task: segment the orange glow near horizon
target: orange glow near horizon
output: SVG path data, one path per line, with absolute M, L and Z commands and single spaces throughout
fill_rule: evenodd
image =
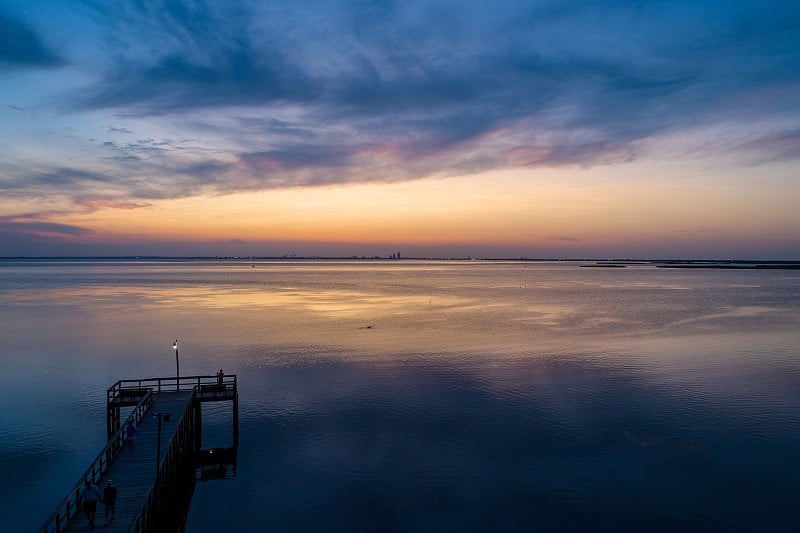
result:
M 451 243 L 533 246 L 556 242 L 567 248 L 579 242 L 599 245 L 653 240 L 704 240 L 703 233 L 713 232 L 716 238 L 784 232 L 787 227 L 800 232 L 792 206 L 800 202 L 800 197 L 775 198 L 756 182 L 738 189 L 709 180 L 675 179 L 676 169 L 639 165 L 609 168 L 494 171 L 475 175 L 386 184 L 378 183 L 275 190 L 159 201 L 138 209 L 105 209 L 62 217 L 59 222 L 92 228 L 96 239 L 202 242 L 236 239 L 251 242 L 282 241 L 307 241 L 337 243 L 384 243 L 432 245 Z M 641 173 L 646 173 L 647 180 L 639 180 Z

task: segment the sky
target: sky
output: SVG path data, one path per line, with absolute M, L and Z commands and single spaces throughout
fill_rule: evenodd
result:
M 108 1 L 0 0 L 0 256 L 367 256 L 438 257 L 800 259 L 800 2 L 723 0 L 583 1 L 560 0 L 348 1 Z

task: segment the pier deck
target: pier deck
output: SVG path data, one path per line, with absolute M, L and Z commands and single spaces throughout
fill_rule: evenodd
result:
M 162 422 L 161 448 L 159 457 L 164 457 L 173 433 L 172 428 L 177 427 L 192 397 L 192 392 L 181 391 L 156 393 L 151 407 L 138 428 L 134 451 L 124 448 L 103 476 L 98 480 L 97 485 L 102 493 L 108 479 L 112 479 L 118 490 L 115 520 L 107 527 L 103 527 L 104 519 L 104 504 L 98 504 L 96 523 L 97 528 L 107 532 L 123 532 L 127 533 L 140 510 L 149 490 L 152 486 L 156 475 L 158 419 L 152 413 L 170 414 L 170 422 Z M 81 513 L 71 521 L 65 532 L 86 531 L 88 522 Z

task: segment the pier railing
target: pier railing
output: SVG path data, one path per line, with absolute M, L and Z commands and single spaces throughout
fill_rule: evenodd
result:
M 194 397 L 188 403 L 180 420 L 179 425 L 173 434 L 166 452 L 160 461 L 156 478 L 146 496 L 137 516 L 129 529 L 129 533 L 143 533 L 149 531 L 167 531 L 176 529 L 169 527 L 167 523 L 181 513 L 180 504 L 176 501 L 183 491 L 174 490 L 178 487 L 191 486 L 193 479 L 194 435 L 196 419 L 193 413 L 195 408 Z
M 126 437 L 124 429 L 128 422 L 133 422 L 136 426 L 141 422 L 153 401 L 153 393 L 147 391 L 133 409 L 126 421 L 125 425 L 117 430 L 102 450 L 44 524 L 39 529 L 39 533 L 58 533 L 69 524 L 74 515 L 80 512 L 80 495 L 86 481 L 94 484 L 103 476 L 122 449 L 126 441 Z
M 194 391 L 196 386 L 203 389 L 218 385 L 224 385 L 228 388 L 236 389 L 236 375 L 223 375 L 221 381 L 219 375 L 196 375 L 192 376 L 170 377 L 159 377 L 130 380 L 119 380 L 107 390 L 107 397 L 108 403 L 119 402 L 148 390 L 156 392 Z

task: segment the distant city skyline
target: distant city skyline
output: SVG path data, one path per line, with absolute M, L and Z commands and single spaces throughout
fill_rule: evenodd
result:
M 547 0 L 528 2 L 379 2 L 315 1 L 302 3 L 113 1 L 103 3 L 0 0 L 0 256 L 367 256 L 509 258 L 800 259 L 800 3 L 789 1 L 599 3 Z

